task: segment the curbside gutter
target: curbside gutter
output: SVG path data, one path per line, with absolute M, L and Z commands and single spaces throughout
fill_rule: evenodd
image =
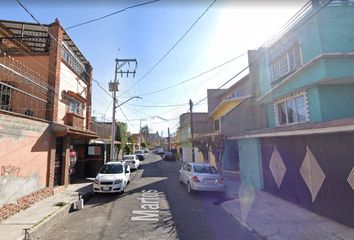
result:
M 72 199 L 70 202 L 56 211 L 50 214 L 39 222 L 32 226 L 29 232 L 29 239 L 33 240 L 37 239 L 41 239 L 41 235 L 49 230 L 55 225 L 57 224 L 64 218 L 72 212 L 75 210 L 73 210 L 74 202 L 78 199 Z M 91 189 L 91 191 L 87 192 L 82 195 L 84 202 L 85 203 L 91 199 L 94 195 L 94 194 Z M 23 236 L 21 236 L 21 237 L 16 240 L 23 240 Z

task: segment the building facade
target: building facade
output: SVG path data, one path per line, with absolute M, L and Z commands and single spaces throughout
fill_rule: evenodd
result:
M 354 97 L 353 93 L 354 85 L 353 71 L 354 51 L 353 38 L 354 20 L 348 13 L 354 10 L 353 1 L 310 1 L 301 9 L 296 18 L 291 20 L 286 30 L 274 39 L 255 51 L 249 51 L 249 68 L 256 104 L 264 107 L 267 116 L 263 123 L 267 126 L 262 129 L 255 128 L 243 133 L 235 133 L 228 139 L 237 141 L 239 153 L 241 179 L 259 190 L 264 190 L 310 210 L 350 226 L 354 227 L 353 211 L 354 213 L 354 161 L 352 154 L 354 135 Z
M 54 187 L 67 185 L 75 176 L 75 165 L 84 155 L 86 145 L 91 138 L 96 138 L 98 135 L 90 130 L 91 106 L 92 68 L 88 62 L 57 20 L 51 24 L 42 26 L 37 24 L 2 20 L 0 24 L 0 123 L 1 127 L 0 144 L 1 159 L 0 194 L 0 219 L 8 216 L 27 207 L 35 201 L 53 193 Z
M 178 130 L 178 137 L 179 141 L 178 146 L 178 151 L 181 161 L 192 161 L 193 157 L 193 152 L 195 161 L 199 162 L 203 162 L 202 154 L 198 150 L 198 148 L 194 147 L 194 152 L 193 150 L 191 141 L 192 137 L 191 126 L 191 117 L 190 113 L 185 113 L 180 116 L 180 120 L 179 124 L 180 126 Z M 208 117 L 208 113 L 202 113 L 194 112 L 193 115 L 193 138 L 197 138 L 203 136 L 212 132 L 212 121 Z M 211 163 L 215 164 L 215 160 L 211 159 Z

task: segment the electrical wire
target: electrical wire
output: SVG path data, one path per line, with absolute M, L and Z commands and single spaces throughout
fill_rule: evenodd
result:
M 224 66 L 229 63 L 234 61 L 239 58 L 247 54 L 248 53 L 244 53 L 242 54 L 237 56 L 221 64 L 211 68 L 212 69 L 207 70 L 192 77 L 175 84 L 169 86 L 161 89 L 146 93 L 140 94 L 138 95 L 142 96 L 145 96 L 154 94 L 170 89 L 181 85 L 185 83 L 193 80 L 202 76 L 219 68 Z
M 172 51 L 185 37 L 192 29 L 198 22 L 208 11 L 214 4 L 217 1 L 215 0 L 207 7 L 207 8 L 194 22 L 188 29 L 177 41 L 159 60 L 138 80 L 130 87 L 128 89 L 126 92 L 127 93 L 135 86 L 144 79 L 161 63 Z
M 67 30 L 84 25 L 107 18 L 116 14 L 126 11 L 126 10 L 138 7 L 160 1 L 161 0 L 152 0 L 154 1 L 145 2 L 138 4 L 130 6 L 125 8 L 100 17 L 84 22 L 78 24 L 65 28 L 65 30 Z

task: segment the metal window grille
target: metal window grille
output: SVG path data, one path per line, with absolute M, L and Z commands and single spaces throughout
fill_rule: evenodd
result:
M 33 71 L 15 59 L 8 56 L 2 52 L 0 52 L 0 111 L 8 111 L 24 115 L 42 119 L 49 120 L 49 112 L 54 92 L 50 90 L 49 86 L 46 79 Z

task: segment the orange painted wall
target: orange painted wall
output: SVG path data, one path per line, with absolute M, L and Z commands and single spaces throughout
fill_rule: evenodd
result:
M 48 162 L 48 156 L 50 133 L 49 123 L 41 122 L 24 118 L 11 116 L 0 113 L 0 206 L 4 204 L 14 202 L 17 198 L 46 187 Z

